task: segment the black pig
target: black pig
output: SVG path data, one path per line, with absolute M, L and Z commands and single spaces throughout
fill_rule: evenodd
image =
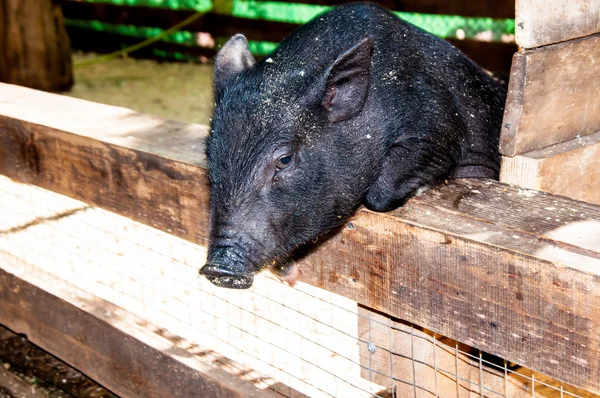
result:
M 294 249 L 345 222 L 361 204 L 374 211 L 387 211 L 400 206 L 418 190 L 445 179 L 473 177 L 497 179 L 499 171 L 498 141 L 506 92 L 504 88 L 450 44 L 400 19 L 377 5 L 356 3 L 341 6 L 316 18 L 288 36 L 270 56 L 255 63 L 243 35 L 233 36 L 217 54 L 214 69 L 215 106 L 207 147 L 210 181 L 211 236 L 208 260 L 200 272 L 216 285 L 233 288 L 246 288 L 252 285 L 254 274 L 266 266 L 282 265 Z M 293 285 L 295 276 L 292 270 L 286 279 Z

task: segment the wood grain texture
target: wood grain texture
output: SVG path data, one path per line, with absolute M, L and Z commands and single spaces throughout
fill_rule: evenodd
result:
M 59 91 L 68 90 L 73 83 L 72 65 L 69 38 L 65 29 L 63 16 L 60 6 L 51 0 L 0 0 L 0 82 L 12 83 L 49 91 Z
M 600 204 L 600 132 L 594 134 L 578 138 L 538 150 L 511 157 L 503 157 L 500 176 L 500 180 L 507 183 L 518 185 L 524 188 L 540 190 L 553 194 L 566 196 L 575 199 L 593 203 Z
M 298 258 L 301 280 L 353 299 L 360 303 L 577 386 L 600 393 L 600 207 L 492 181 L 462 180 L 440 185 L 409 201 L 403 208 L 384 214 L 361 210 L 352 221 Z M 6 85 L 0 87 L 0 172 L 18 181 L 28 182 L 103 207 L 199 244 L 206 245 L 208 191 L 202 150 L 194 149 L 205 128 L 160 120 L 130 111 Z
M 516 43 L 523 48 L 532 48 L 560 42 L 589 35 L 600 32 L 600 0 L 551 0 L 547 1 L 531 0 L 516 0 Z
M 513 156 L 569 140 L 581 136 L 592 134 L 600 130 L 600 64 L 600 34 L 537 49 L 519 52 L 514 55 L 500 141 L 500 152 L 506 156 Z
M 188 361 L 181 362 L 177 355 L 167 349 L 171 345 L 164 337 L 151 333 L 138 323 L 112 322 L 107 314 L 114 310 L 113 306 L 97 298 L 91 302 L 75 294 L 76 289 L 60 283 L 50 287 L 41 288 L 5 271 L 0 269 L 0 322 L 17 333 L 26 334 L 30 341 L 59 357 L 94 379 L 100 381 L 113 392 L 122 397 L 177 398 L 202 396 L 211 397 L 268 397 L 273 398 L 277 395 L 267 390 L 259 390 L 249 383 L 239 380 L 220 369 L 202 362 L 202 356 L 189 353 Z M 79 301 L 75 305 L 68 301 Z M 190 362 L 195 362 L 195 366 L 190 366 Z

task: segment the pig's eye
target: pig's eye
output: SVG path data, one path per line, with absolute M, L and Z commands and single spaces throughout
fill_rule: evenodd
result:
M 280 170 L 284 169 L 285 168 L 290 164 L 292 160 L 292 156 L 290 153 L 279 158 L 276 162 L 276 167 Z

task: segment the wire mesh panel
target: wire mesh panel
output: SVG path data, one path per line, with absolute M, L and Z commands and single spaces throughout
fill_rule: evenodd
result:
M 362 377 L 388 387 L 389 394 L 399 397 L 507 397 L 513 398 L 530 397 L 592 397 L 596 395 L 566 385 L 562 385 L 557 381 L 466 345 L 417 326 L 362 307 L 359 310 L 359 333 L 361 362 L 365 365 L 361 372 Z
M 306 285 L 292 289 L 268 275 L 257 278 L 252 290 L 238 291 L 218 288 L 197 274 L 206 257 L 205 248 L 184 241 L 130 220 L 41 189 L 15 183 L 1 177 L 0 254 L 3 268 L 9 270 L 29 264 L 25 277 L 36 276 L 66 281 L 98 299 L 107 301 L 123 311 L 106 308 L 109 315 L 117 321 L 130 312 L 145 322 L 153 333 L 168 335 L 181 349 L 193 344 L 218 353 L 223 363 L 225 357 L 270 377 L 268 383 L 284 395 L 291 395 L 295 390 L 308 396 L 370 396 L 381 387 L 361 378 L 357 341 L 357 307 L 355 302 Z
M 118 323 L 133 319 L 148 332 L 165 338 L 172 343 L 165 349 L 182 357 L 197 355 L 210 356 L 216 365 L 258 385 L 265 386 L 285 396 L 336 397 L 472 397 L 552 397 L 593 396 L 538 375 L 418 327 L 362 307 L 348 299 L 301 283 L 292 289 L 266 273 L 258 277 L 251 289 L 239 291 L 219 288 L 198 276 L 198 270 L 205 260 L 206 249 L 119 216 L 45 190 L 13 182 L 0 176 L 0 267 L 27 280 L 69 284 L 80 298 L 88 300 L 91 308 L 101 308 L 103 317 Z

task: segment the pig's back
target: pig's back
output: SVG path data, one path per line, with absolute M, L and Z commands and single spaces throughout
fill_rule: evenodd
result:
M 422 89 L 426 87 L 440 94 L 440 90 L 445 90 L 459 103 L 468 102 L 467 106 L 477 106 L 482 102 L 492 102 L 494 107 L 503 107 L 505 91 L 501 86 L 452 45 L 446 41 L 428 33 L 400 19 L 383 7 L 370 3 L 350 3 L 339 7 L 318 17 L 295 31 L 283 41 L 273 56 L 279 58 L 282 66 L 288 69 L 300 69 L 320 74 L 322 70 L 332 64 L 342 52 L 350 49 L 366 37 L 371 37 L 374 43 L 372 61 L 372 86 L 384 96 L 405 97 L 422 95 Z M 458 94 L 469 92 L 469 98 Z

